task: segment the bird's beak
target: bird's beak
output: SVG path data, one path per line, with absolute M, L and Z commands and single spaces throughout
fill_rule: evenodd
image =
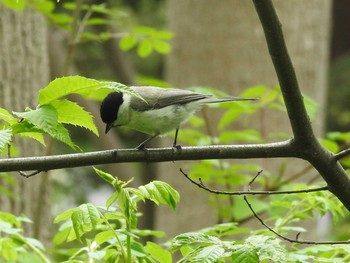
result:
M 113 123 L 108 123 L 106 126 L 105 131 L 105 133 L 106 135 L 113 126 Z

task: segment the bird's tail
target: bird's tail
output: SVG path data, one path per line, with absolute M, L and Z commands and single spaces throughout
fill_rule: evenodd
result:
M 202 102 L 205 104 L 210 103 L 222 103 L 226 102 L 241 101 L 255 101 L 259 99 L 257 98 L 250 98 L 232 97 L 214 98 L 209 97 L 201 101 Z

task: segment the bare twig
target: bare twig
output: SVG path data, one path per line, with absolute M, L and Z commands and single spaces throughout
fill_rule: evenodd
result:
M 250 210 L 253 214 L 264 227 L 265 227 L 271 232 L 280 238 L 287 241 L 292 243 L 305 244 L 311 245 L 326 244 L 330 245 L 345 244 L 350 244 L 350 241 L 317 241 L 303 240 L 299 240 L 300 232 L 297 234 L 295 239 L 291 238 L 289 238 L 279 233 L 273 229 L 262 220 L 257 214 L 252 207 L 252 206 L 249 202 L 246 195 L 244 195 L 243 198 Z
M 204 185 L 203 181 L 199 177 L 199 183 L 190 178 L 180 167 L 180 172 L 192 183 L 196 185 L 200 188 L 205 190 L 211 193 L 223 195 L 272 195 L 287 194 L 306 193 L 329 190 L 327 186 L 324 186 L 315 188 L 296 190 L 274 191 L 252 191 L 250 190 L 250 186 L 261 172 L 258 173 L 250 182 L 248 186 L 248 190 L 246 191 L 223 191 L 211 189 Z
M 41 173 L 43 171 L 38 170 L 36 171 L 34 171 L 30 173 L 26 173 L 22 171 L 18 171 L 19 174 L 24 177 L 28 178 L 37 174 Z
M 334 155 L 335 160 L 339 161 L 341 159 L 346 157 L 350 155 L 350 149 L 346 149 Z

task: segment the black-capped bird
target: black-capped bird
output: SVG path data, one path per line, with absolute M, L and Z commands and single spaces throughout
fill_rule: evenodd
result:
M 131 89 L 140 95 L 144 100 L 126 93 L 114 92 L 108 94 L 102 102 L 100 109 L 101 120 L 106 124 L 105 134 L 113 127 L 118 126 L 124 126 L 152 136 L 140 144 L 137 149 L 145 149 L 145 144 L 157 136 L 176 130 L 173 147 L 180 147 L 177 143 L 177 138 L 179 127 L 182 123 L 186 122 L 196 111 L 202 108 L 205 104 L 249 100 L 257 100 L 253 98 L 228 97 L 218 98 L 208 95 L 180 89 L 170 88 L 163 88 L 147 86 L 132 86 Z

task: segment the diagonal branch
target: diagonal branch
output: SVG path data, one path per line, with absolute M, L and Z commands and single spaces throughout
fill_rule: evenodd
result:
M 350 212 L 350 180 L 346 172 L 343 168 L 337 161 L 339 157 L 337 158 L 329 151 L 318 142 L 314 134 L 310 123 L 299 87 L 294 69 L 286 47 L 280 23 L 271 0 L 253 0 L 257 12 L 263 28 L 269 51 L 278 79 L 287 110 L 293 133 L 295 140 L 296 147 L 298 148 L 300 157 L 310 162 L 327 183 L 329 189 L 344 205 Z
M 269 52 L 277 75 L 291 125 L 295 139 L 303 141 L 312 141 L 316 140 L 309 120 L 297 79 L 295 71 L 288 53 L 283 34 L 280 21 L 279 20 L 271 0 L 253 0 L 257 12 L 263 28 Z

